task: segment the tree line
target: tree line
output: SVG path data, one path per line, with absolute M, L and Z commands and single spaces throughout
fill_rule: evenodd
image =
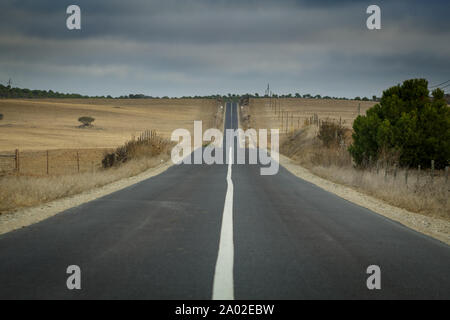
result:
M 229 93 L 225 95 L 218 94 L 210 95 L 202 95 L 175 97 L 161 96 L 163 97 L 140 94 L 134 94 L 122 95 L 118 97 L 113 97 L 110 95 L 95 96 L 83 95 L 75 93 L 62 93 L 51 90 L 33 90 L 25 88 L 21 88 L 6 86 L 0 84 L 0 98 L 25 98 L 29 99 L 48 98 L 92 99 L 228 99 L 251 98 L 257 99 L 260 98 L 269 98 L 269 95 L 259 95 L 258 93 L 252 94 L 247 93 L 242 95 Z M 294 93 L 296 94 L 272 94 L 272 98 L 294 98 L 317 99 L 351 100 L 349 98 L 341 97 L 336 97 L 316 95 Z M 361 98 L 356 96 L 354 99 L 364 101 L 378 101 L 377 97 L 373 95 L 372 99 L 365 97 Z

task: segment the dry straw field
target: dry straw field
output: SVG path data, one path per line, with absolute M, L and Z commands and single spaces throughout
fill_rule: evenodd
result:
M 121 179 L 136 175 L 169 160 L 169 149 L 161 150 L 157 154 L 151 153 L 135 155 L 130 161 L 107 169 L 102 169 L 102 160 L 106 154 L 136 137 L 146 130 L 155 130 L 158 139 L 168 139 L 174 129 L 183 128 L 193 131 L 193 120 L 202 120 L 205 128 L 223 128 L 223 110 L 218 101 L 202 99 L 170 99 L 105 100 L 91 99 L 74 100 L 62 99 L 44 100 L 0 100 L 0 112 L 5 117 L 0 123 L 0 214 L 11 212 L 22 207 L 32 206 L 87 191 Z M 87 116 L 95 118 L 94 126 L 81 128 L 77 118 Z
M 32 150 L 94 148 L 113 148 L 122 144 L 133 135 L 137 135 L 148 129 L 153 129 L 164 137 L 170 137 L 171 132 L 176 128 L 193 129 L 193 120 L 203 120 L 209 127 L 214 127 L 214 117 L 217 111 L 217 102 L 213 100 L 177 99 L 103 99 L 86 99 L 72 100 L 68 99 L 18 100 L 0 100 L 0 113 L 4 114 L 4 118 L 0 123 L 0 151 L 11 151 L 15 149 L 26 150 Z M 90 116 L 95 118 L 94 127 L 80 130 L 78 119 L 82 116 Z
M 146 130 L 154 130 L 164 138 L 169 138 L 172 131 L 177 128 L 185 128 L 193 132 L 193 120 L 202 120 L 205 126 L 216 127 L 221 120 L 217 102 L 213 100 L 199 99 L 128 99 L 119 100 L 104 99 L 54 99 L 24 100 L 10 99 L 0 101 L 0 112 L 5 118 L 0 122 L 0 173 L 10 172 L 16 169 L 15 149 L 19 149 L 19 169 L 21 174 L 32 175 L 51 174 L 55 175 L 88 172 L 100 167 L 104 153 L 122 144 Z M 92 127 L 80 128 L 78 117 L 89 116 L 95 119 Z
M 339 122 L 345 127 L 350 128 L 354 120 L 359 114 L 363 115 L 370 108 L 376 104 L 376 102 L 370 101 L 343 100 L 323 99 L 299 99 L 295 98 L 271 99 L 250 99 L 249 107 L 250 121 L 250 126 L 257 128 L 279 128 L 281 133 L 286 132 L 286 127 L 291 131 L 303 127 L 310 119 L 316 116 L 317 120 L 323 121 L 328 120 Z

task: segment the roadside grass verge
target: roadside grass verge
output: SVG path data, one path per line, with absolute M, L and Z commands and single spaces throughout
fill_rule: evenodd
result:
M 19 208 L 35 206 L 44 203 L 58 199 L 79 194 L 83 192 L 97 188 L 119 180 L 137 175 L 162 163 L 170 160 L 170 152 L 171 142 L 156 136 L 144 143 L 133 139 L 117 149 L 123 152 L 127 155 L 125 161 L 123 158 L 104 168 L 93 172 L 53 176 L 27 176 L 13 175 L 0 177 L 0 214 L 12 211 Z M 107 153 L 104 158 L 108 157 Z
M 347 144 L 325 147 L 324 143 L 318 138 L 316 128 L 306 127 L 290 135 L 281 143 L 280 152 L 289 157 L 318 176 L 349 187 L 380 199 L 392 205 L 406 209 L 413 212 L 450 221 L 449 192 L 449 185 L 446 181 L 443 172 L 436 172 L 436 176 L 432 180 L 428 172 L 414 170 L 396 169 L 392 166 L 383 166 L 379 165 L 378 170 L 374 164 L 366 169 L 359 169 L 354 167 L 346 146 Z

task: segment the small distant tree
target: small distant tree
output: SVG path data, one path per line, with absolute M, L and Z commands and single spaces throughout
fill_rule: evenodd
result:
M 87 127 L 92 125 L 92 124 L 95 120 L 95 118 L 87 116 L 83 116 L 78 119 L 79 123 L 80 121 L 84 127 Z

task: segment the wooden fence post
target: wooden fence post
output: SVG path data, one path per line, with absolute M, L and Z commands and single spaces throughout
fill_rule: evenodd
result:
M 449 168 L 447 165 L 445 168 L 445 181 L 447 185 L 448 182 Z
M 435 162 L 434 160 L 431 160 L 431 179 L 433 183 L 434 178 L 434 174 Z
M 289 126 L 289 113 L 287 110 L 286 117 L 286 134 L 288 134 Z
M 79 153 L 77 150 L 77 165 L 78 173 L 80 173 L 80 168 L 79 157 Z
M 394 164 L 394 182 L 396 180 L 397 172 L 397 164 Z
M 417 185 L 419 182 L 421 170 L 421 165 L 418 165 L 417 181 Z
M 15 168 L 18 175 L 20 172 L 20 162 L 19 153 L 19 149 L 16 149 L 15 152 Z
M 409 184 L 408 183 L 408 168 L 406 168 L 405 175 L 405 185 Z

